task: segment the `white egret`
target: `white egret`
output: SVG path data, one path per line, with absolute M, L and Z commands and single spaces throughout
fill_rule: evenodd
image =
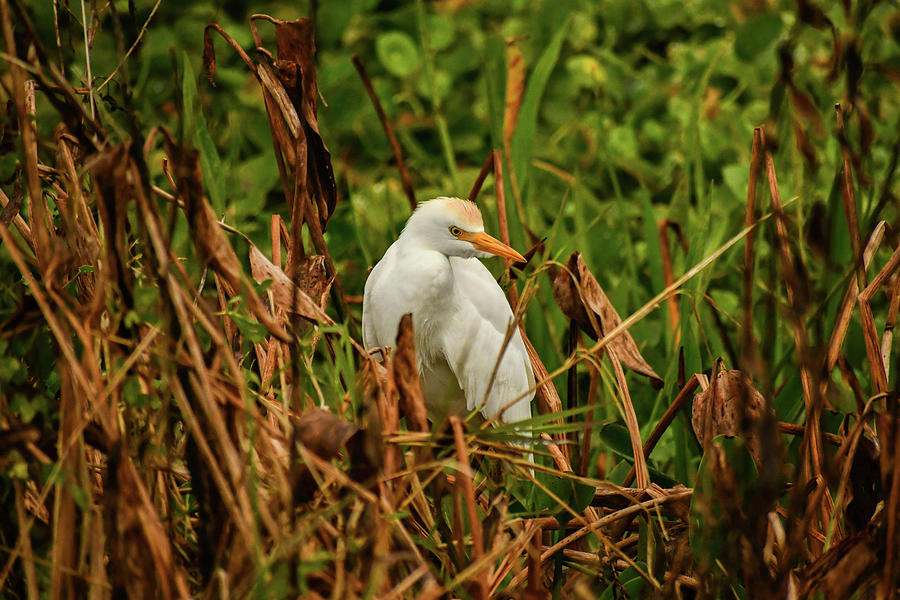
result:
M 485 233 L 481 213 L 473 202 L 456 198 L 441 197 L 420 204 L 411 216 L 401 234 L 371 271 L 365 286 L 363 309 L 363 339 L 367 349 L 395 346 L 399 323 L 404 314 L 412 313 L 416 355 L 429 417 L 434 422 L 480 407 L 483 416 L 489 420 L 505 407 L 500 420 L 509 423 L 531 418 L 534 376 L 524 343 L 517 327 L 504 348 L 504 340 L 514 316 L 503 292 L 488 270 L 476 257 L 500 256 L 520 262 L 525 260 L 518 252 Z

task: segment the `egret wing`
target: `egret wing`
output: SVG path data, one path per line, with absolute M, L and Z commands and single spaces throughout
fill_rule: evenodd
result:
M 418 363 L 421 370 L 437 357 L 438 350 L 432 342 L 444 325 L 444 316 L 449 312 L 448 307 L 454 305 L 452 272 L 447 257 L 437 252 L 418 249 L 404 249 L 398 240 L 388 250 L 381 261 L 373 268 L 366 282 L 363 309 L 363 338 L 367 348 L 394 346 L 400 320 L 404 314 L 412 313 Z
M 448 317 L 448 326 L 443 328 L 444 337 L 443 341 L 445 357 L 465 393 L 468 410 L 480 406 L 483 414 L 489 419 L 505 407 L 502 418 L 504 422 L 513 422 L 530 418 L 534 378 L 527 352 L 519 330 L 515 328 L 509 340 L 505 342 L 507 331 L 514 318 L 506 298 L 488 270 L 479 260 L 454 257 L 450 260 L 454 276 L 454 293 L 458 301 L 452 315 Z

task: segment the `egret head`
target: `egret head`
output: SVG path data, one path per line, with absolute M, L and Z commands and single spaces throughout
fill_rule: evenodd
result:
M 448 256 L 458 256 L 463 258 L 498 256 L 511 259 L 516 262 L 525 262 L 524 257 L 513 249 L 485 233 L 481 213 L 473 202 L 457 198 L 439 197 L 420 204 L 408 221 L 404 230 L 403 235 L 418 237 L 427 246 Z

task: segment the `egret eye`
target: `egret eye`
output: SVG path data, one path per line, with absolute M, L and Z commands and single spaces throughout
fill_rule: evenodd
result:
M 461 235 L 462 231 L 459 227 L 454 226 L 450 226 L 449 229 L 450 232 L 453 236 L 458 237 Z

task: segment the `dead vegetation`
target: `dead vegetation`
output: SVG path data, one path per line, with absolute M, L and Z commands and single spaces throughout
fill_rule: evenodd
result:
M 762 127 L 754 132 L 746 228 L 677 279 L 667 261 L 667 287 L 623 321 L 577 252 L 563 265 L 551 263 L 537 243 L 527 265 L 506 265 L 510 302 L 522 314 L 539 284 L 550 286 L 572 329 L 568 360 L 549 374 L 529 342 L 539 386 L 534 430 L 544 432 L 533 474 L 519 447 L 507 445 L 503 429 L 478 429 L 457 418 L 432 430 L 425 417 L 409 320 L 402 322 L 400 343 L 382 365 L 363 351 L 324 233 L 339 201 L 328 150 L 318 129 L 312 21 L 280 21 L 260 14 L 250 22 L 255 46 L 251 57 L 217 24 L 204 32 L 204 59 L 214 82 L 216 33 L 238 53 L 263 90 L 285 201 L 284 217 L 272 215 L 273 257 L 251 245 L 246 259 L 234 249 L 242 239 L 217 219 L 204 180 L 202 152 L 162 126 L 112 137 L 95 111 L 91 89 L 76 88 L 60 77 L 18 3 L 2 1 L 2 16 L 22 185 L 1 195 L 0 240 L 23 280 L 16 313 L 0 324 L 0 342 L 13 340 L 36 328 L 49 333 L 58 381 L 56 436 L 18 416 L 10 404 L 34 382 L 10 379 L 0 391 L 0 461 L 15 501 L 2 525 L 0 587 L 8 597 L 235 597 L 551 597 L 592 597 L 604 589 L 669 597 L 897 597 L 900 562 L 900 402 L 889 386 L 893 331 L 900 299 L 900 245 L 880 267 L 874 259 L 881 245 L 897 243 L 893 225 L 882 222 L 871 232 L 858 231 L 851 154 L 844 142 L 843 198 L 854 248 L 842 308 L 824 353 L 808 347 L 803 274 Z M 627 330 L 736 244 L 746 247 L 743 298 L 753 303 L 754 237 L 772 230 L 802 384 L 804 424 L 778 423 L 770 398 L 756 390 L 750 377 L 763 371 L 747 310 L 739 364 L 702 373 L 679 372 L 676 396 L 645 442 L 641 437 L 623 366 L 662 383 Z M 588 452 L 604 360 L 614 372 L 613 396 L 625 421 L 633 473 L 622 487 L 589 477 Z M 646 461 L 662 434 L 693 398 L 693 426 L 704 452 L 695 487 L 658 485 Z M 858 409 L 835 434 L 824 434 L 820 421 L 837 375 L 856 392 Z M 863 324 L 868 377 L 860 381 L 841 349 L 855 312 Z M 472 195 L 493 171 L 502 239 L 507 242 L 502 153 L 492 152 Z M 570 389 L 565 407 L 552 381 L 586 363 L 591 383 L 583 401 Z M 34 94 L 46 95 L 61 116 L 52 139 L 37 139 Z M 315 369 L 327 369 L 345 390 L 343 399 L 308 394 Z M 515 126 L 524 71 L 509 81 L 506 123 Z M 797 464 L 788 463 L 781 433 L 802 438 Z M 176 255 L 171 240 L 180 226 L 189 231 L 189 253 Z M 889 298 L 880 333 L 871 302 L 881 292 Z M 268 51 L 256 23 L 273 24 L 276 52 Z M 765 180 L 769 201 L 756 197 L 757 178 Z M 521 68 L 521 56 L 510 45 L 510 69 Z M 414 201 L 410 179 L 398 155 L 405 187 Z

